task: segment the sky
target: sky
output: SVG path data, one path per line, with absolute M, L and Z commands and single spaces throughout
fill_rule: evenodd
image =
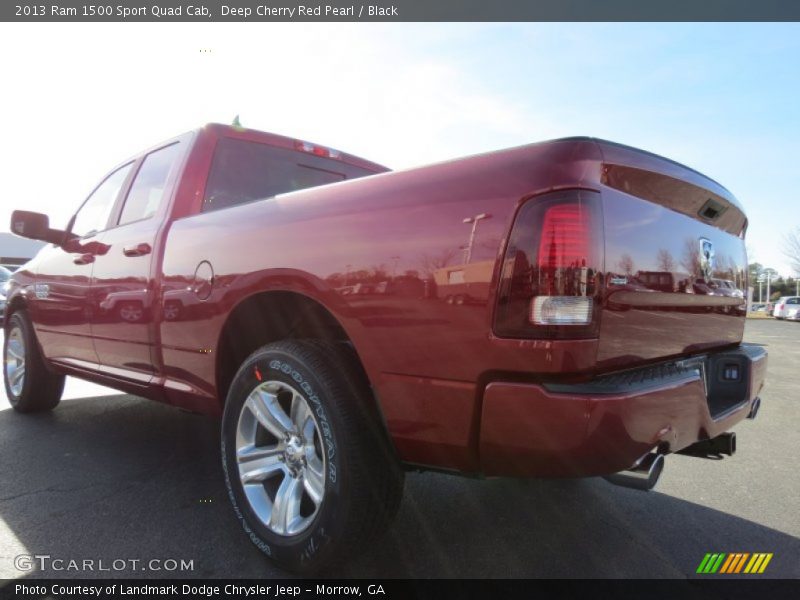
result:
M 114 165 L 162 140 L 209 122 L 230 123 L 238 113 L 244 126 L 309 140 L 356 154 L 397 169 L 564 136 L 590 135 L 636 146 L 686 164 L 722 183 L 742 202 L 750 220 L 747 241 L 750 258 L 785 275 L 793 274 L 781 247 L 782 237 L 799 226 L 796 150 L 800 134 L 800 24 L 538 24 L 212 23 L 204 24 L 144 23 L 64 24 L 2 23 L 0 27 L 0 183 L 0 231 L 7 231 L 11 210 L 21 208 L 48 213 L 53 227 L 63 227 L 80 202 Z

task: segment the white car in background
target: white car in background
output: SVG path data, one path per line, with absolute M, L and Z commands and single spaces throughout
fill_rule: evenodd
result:
M 778 299 L 775 304 L 773 312 L 773 316 L 778 319 L 786 319 L 790 311 L 800 308 L 800 296 L 786 296 Z
M 800 321 L 800 305 L 789 309 L 786 316 L 786 320 Z

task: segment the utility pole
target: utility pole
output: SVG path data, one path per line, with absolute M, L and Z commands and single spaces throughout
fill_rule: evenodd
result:
M 767 303 L 771 302 L 770 301 L 771 294 L 770 290 L 771 278 L 772 273 L 770 269 L 766 271 L 767 283 Z
M 475 237 L 477 225 L 480 220 L 491 218 L 491 215 L 486 213 L 482 213 L 472 217 L 468 217 L 461 221 L 465 224 L 472 224 L 470 236 L 468 244 L 465 249 L 464 265 L 468 264 L 471 259 L 471 254 Z

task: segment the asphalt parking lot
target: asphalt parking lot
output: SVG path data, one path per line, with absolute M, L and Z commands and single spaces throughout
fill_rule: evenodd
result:
M 768 381 L 759 418 L 737 426 L 738 454 L 720 461 L 670 455 L 659 486 L 650 494 L 616 487 L 603 480 L 475 480 L 430 473 L 408 475 L 402 508 L 390 532 L 344 570 L 332 575 L 378 578 L 401 577 L 692 577 L 706 552 L 770 552 L 775 554 L 764 576 L 800 578 L 800 475 L 797 468 L 800 372 L 800 324 L 764 319 L 747 322 L 746 341 L 768 344 L 770 355 Z M 0 397 L 0 578 L 121 576 L 242 577 L 287 577 L 264 559 L 242 533 L 226 498 L 218 453 L 218 422 L 130 396 L 66 399 L 51 415 L 19 416 Z M 141 560 L 137 567 L 117 571 L 19 570 L 14 557 L 31 553 L 66 560 L 102 559 L 108 568 L 115 560 Z M 142 564 L 153 559 L 194 561 L 190 572 L 142 571 Z

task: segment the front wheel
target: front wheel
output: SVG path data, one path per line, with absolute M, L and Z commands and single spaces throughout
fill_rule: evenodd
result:
M 404 477 L 388 439 L 367 396 L 367 389 L 355 366 L 348 347 L 314 341 L 282 341 L 264 346 L 245 361 L 233 380 L 226 402 L 222 426 L 222 458 L 229 495 L 243 528 L 255 545 L 282 567 L 298 573 L 314 573 L 331 566 L 364 549 L 371 539 L 385 529 L 399 506 Z
M 59 402 L 64 388 L 65 377 L 48 370 L 41 355 L 32 325 L 24 311 L 17 311 L 11 317 L 6 327 L 3 352 L 3 366 L 4 380 L 7 397 L 12 407 L 20 413 L 37 412 L 52 410 Z

